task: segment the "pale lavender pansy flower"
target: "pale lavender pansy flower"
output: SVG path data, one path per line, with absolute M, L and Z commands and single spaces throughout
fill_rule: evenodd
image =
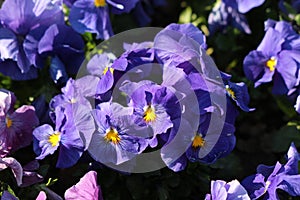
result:
M 257 174 L 249 176 L 242 181 L 242 184 L 248 192 L 249 196 L 253 199 L 257 199 L 261 197 L 264 199 L 270 199 L 279 200 L 277 193 L 276 194 L 277 189 L 283 190 L 292 196 L 300 196 L 300 176 L 298 172 L 298 168 L 299 154 L 293 142 L 288 150 L 287 157 L 287 163 L 283 165 L 282 163 L 277 162 L 275 166 L 258 165 L 257 170 Z
M 213 181 L 215 180 L 211 181 L 211 194 L 207 194 L 205 197 L 205 200 L 250 200 L 250 198 L 245 189 L 239 182 L 238 180 L 234 180 L 227 183 L 225 181 L 221 180 L 219 180 Z
M 97 172 L 93 171 L 89 171 L 83 176 L 77 184 L 66 190 L 65 194 L 64 196 L 66 200 L 74 200 L 72 199 L 81 200 L 88 200 L 86 199 L 93 200 L 103 200 L 101 189 L 99 185 L 97 183 Z

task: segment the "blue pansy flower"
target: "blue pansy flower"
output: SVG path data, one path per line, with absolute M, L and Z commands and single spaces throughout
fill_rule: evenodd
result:
M 242 181 L 242 184 L 248 192 L 251 199 L 257 199 L 261 197 L 264 199 L 274 199 L 280 200 L 276 192 L 277 189 L 283 190 L 292 196 L 300 196 L 300 176 L 298 173 L 298 167 L 299 155 L 295 146 L 293 142 L 288 150 L 287 157 L 287 163 L 284 165 L 278 162 L 273 166 L 259 165 L 257 168 L 257 174 L 249 176 Z
M 107 39 L 114 34 L 111 26 L 109 9 L 111 9 L 112 13 L 116 14 L 127 13 L 131 11 L 135 6 L 138 0 L 130 0 L 126 1 L 118 0 L 78 0 L 73 3 L 70 11 L 69 20 L 71 24 L 75 31 L 82 33 L 88 32 L 95 33 L 97 39 Z M 110 8 L 107 6 L 110 5 Z
M 143 132 L 145 132 L 145 129 L 138 126 L 134 123 L 134 118 L 132 117 L 133 109 L 129 107 L 126 108 L 117 103 L 104 102 L 98 105 L 92 112 L 97 125 L 97 128 L 92 137 L 88 150 L 93 159 L 104 164 L 111 164 L 118 165 L 125 162 L 130 160 L 143 151 L 144 151 L 147 146 L 147 143 L 145 139 L 141 137 Z
M 79 132 L 76 127 L 74 123 L 72 118 L 68 118 L 61 109 L 62 108 L 57 107 L 56 112 L 55 129 L 53 129 L 51 125 L 45 124 L 34 129 L 33 134 L 35 142 L 34 143 L 34 149 L 37 155 L 36 159 L 42 160 L 48 155 L 53 154 L 59 147 L 59 153 L 58 160 L 56 166 L 59 168 L 66 168 L 75 165 L 81 156 L 84 150 L 84 146 L 83 142 L 80 137 Z
M 297 82 L 297 74 L 299 70 L 299 64 L 300 60 L 299 57 L 300 53 L 299 48 L 299 35 L 293 31 L 290 24 L 283 22 L 274 23 L 274 21 L 267 21 L 265 25 L 266 25 L 266 32 L 264 37 L 257 49 L 252 51 L 245 57 L 244 62 L 244 71 L 247 78 L 253 81 L 256 87 L 264 83 L 270 82 L 273 80 L 274 85 L 273 88 L 273 94 L 287 94 L 289 90 L 293 89 Z
M 10 1 L 5 1 L 2 6 L 0 12 L 0 19 L 2 26 L 0 29 L 0 71 L 5 75 L 9 76 L 13 79 L 18 80 L 32 79 L 37 77 L 37 66 L 34 67 L 27 56 L 27 51 L 24 45 L 30 34 L 36 29 L 40 27 L 46 28 L 53 24 L 63 24 L 64 22 L 62 10 L 62 6 L 60 1 L 44 0 L 39 0 L 35 1 L 31 0 L 25 1 L 12 0 Z M 42 35 L 42 32 L 38 33 Z

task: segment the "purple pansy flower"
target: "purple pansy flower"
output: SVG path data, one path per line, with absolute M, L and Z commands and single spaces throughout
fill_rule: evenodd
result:
M 5 75 L 7 75 L 16 80 L 32 79 L 37 77 L 37 71 L 36 66 L 32 66 L 27 56 L 27 52 L 24 46 L 24 40 L 27 40 L 32 31 L 40 27 L 47 27 L 55 23 L 61 24 L 64 23 L 62 9 L 61 1 L 43 0 L 36 0 L 38 1 L 29 0 L 23 1 L 13 0 L 11 1 L 5 1 L 2 6 L 0 12 L 0 20 L 4 26 L 0 28 L 0 42 L 1 46 L 0 51 L 0 71 Z
M 158 85 L 156 83 L 149 81 L 141 81 L 137 83 L 132 82 L 128 82 L 124 83 L 120 90 L 124 92 L 128 95 L 129 99 L 129 105 L 134 108 L 134 114 L 136 117 L 136 123 L 140 126 L 144 126 L 151 127 L 153 131 L 153 136 L 149 136 L 145 135 L 143 136 L 149 138 L 148 142 L 151 147 L 157 146 L 157 136 L 163 133 L 166 133 L 169 128 L 173 127 L 172 120 L 180 116 L 180 113 L 178 116 L 179 105 L 178 101 L 176 97 L 171 90 L 166 87 Z
M 135 6 L 138 0 L 130 0 L 126 1 L 118 0 L 78 0 L 73 3 L 70 11 L 69 20 L 71 24 L 75 31 L 82 33 L 87 32 L 96 33 L 98 39 L 107 39 L 114 34 L 113 33 L 109 16 L 109 9 L 108 5 L 110 5 L 112 13 L 116 14 L 127 13 L 131 11 Z
M 238 180 L 234 180 L 227 183 L 225 181 L 219 180 L 215 180 L 217 181 L 211 181 L 211 194 L 207 194 L 205 198 L 205 200 L 250 200 L 250 198 L 247 193 L 247 192 L 244 187 L 240 184 Z
M 70 200 L 74 199 L 83 200 L 89 199 L 90 200 L 103 200 L 101 189 L 99 185 L 97 183 L 97 172 L 93 171 L 90 171 L 84 175 L 77 184 L 66 190 L 65 194 L 64 196 L 66 200 Z
M 242 14 L 247 12 L 253 8 L 259 6 L 264 3 L 265 0 L 259 0 L 255 1 L 247 0 L 221 0 L 216 3 L 208 18 L 208 22 L 211 35 L 212 34 L 219 30 L 223 30 L 229 25 L 231 25 L 248 34 L 252 33 L 251 32 L 246 17 Z
M 0 101 L 1 99 L 0 108 L 0 157 L 3 157 L 12 151 L 15 151 L 21 148 L 29 145 L 32 141 L 32 131 L 34 127 L 38 125 L 39 121 L 35 113 L 35 110 L 33 106 L 24 105 L 14 111 L 13 109 L 16 98 L 12 92 L 5 90 L 0 90 Z
M 73 123 L 73 126 L 78 130 L 83 141 L 85 146 L 85 150 L 86 150 L 90 142 L 93 133 L 95 129 L 94 121 L 91 113 L 92 107 L 90 102 L 85 98 L 91 91 L 86 91 L 91 87 L 85 87 L 90 83 L 94 82 L 90 82 L 83 84 L 84 79 L 81 78 L 77 80 L 69 79 L 65 87 L 61 89 L 63 94 L 56 95 L 50 102 L 50 108 L 53 110 L 50 112 L 50 116 L 54 122 L 57 114 L 56 112 L 63 112 L 66 117 L 70 119 L 69 123 Z M 99 81 L 97 77 L 92 80 Z
M 173 66 L 177 66 L 182 63 L 189 61 L 191 61 L 193 57 L 199 58 L 201 53 L 200 52 L 200 48 L 206 48 L 206 37 L 198 28 L 191 24 L 170 24 L 165 28 L 157 34 L 154 40 L 154 48 L 158 58 L 166 65 Z
M 66 80 L 61 82 L 65 83 L 67 79 L 67 73 L 72 75 L 76 74 L 78 70 L 84 59 L 84 44 L 83 40 L 79 34 L 75 32 L 72 28 L 63 24 L 54 24 L 50 26 L 45 28 L 44 26 L 38 28 L 31 32 L 27 37 L 24 42 L 24 47 L 28 59 L 31 64 L 38 67 L 38 68 L 42 68 L 45 64 L 45 60 L 50 56 L 51 57 L 50 68 L 50 74 L 55 82 L 59 81 L 60 78 Z
M 56 116 L 55 129 L 53 129 L 49 124 L 45 124 L 36 128 L 33 132 L 34 138 L 37 142 L 34 143 L 34 149 L 38 157 L 35 159 L 44 159 L 47 155 L 52 154 L 60 147 L 59 152 L 58 160 L 56 166 L 60 168 L 65 168 L 73 166 L 78 161 L 82 154 L 84 149 L 84 144 L 80 137 L 79 132 L 76 128 L 72 118 L 70 118 L 63 113 L 60 107 L 57 107 L 55 112 Z
M 266 21 L 266 32 L 264 37 L 261 43 L 256 50 L 251 51 L 244 59 L 244 70 L 246 77 L 254 82 L 256 87 L 264 83 L 273 81 L 274 85 L 273 89 L 273 93 L 278 94 L 286 94 L 296 85 L 297 81 L 297 74 L 299 70 L 299 64 L 300 60 L 299 58 L 300 52 L 297 48 L 300 40 L 295 40 L 300 37 L 292 30 L 291 26 L 286 23 L 282 22 L 274 23 L 274 21 Z
M 126 108 L 116 103 L 105 102 L 98 105 L 97 109 L 93 110 L 93 115 L 98 127 L 93 136 L 90 144 L 88 148 L 88 151 L 95 160 L 104 164 L 112 164 L 117 165 L 125 162 L 133 158 L 140 153 L 147 147 L 147 143 L 145 139 L 141 137 L 143 132 L 147 131 L 146 129 L 138 126 L 134 123 L 134 119 L 132 116 L 133 112 L 133 108 Z
M 249 196 L 253 199 L 257 199 L 264 196 L 264 199 L 279 199 L 278 194 L 277 196 L 276 190 L 279 189 L 283 190 L 288 193 L 292 196 L 300 196 L 300 176 L 298 173 L 298 167 L 299 155 L 296 148 L 294 144 L 292 143 L 288 151 L 287 156 L 288 161 L 285 165 L 281 165 L 278 161 L 275 166 L 258 165 L 257 170 L 257 174 L 249 176 L 242 181 L 242 184 L 248 192 Z
M 120 71 L 125 71 L 126 67 L 126 64 L 113 65 L 113 61 L 115 60 L 115 56 L 112 54 L 104 53 L 102 54 L 98 54 L 94 55 L 88 63 L 87 66 L 87 71 L 92 75 L 100 78 L 99 82 L 93 87 L 97 88 L 95 94 L 93 95 L 100 95 L 105 93 L 112 88 L 115 83 L 114 77 L 116 72 L 115 70 Z

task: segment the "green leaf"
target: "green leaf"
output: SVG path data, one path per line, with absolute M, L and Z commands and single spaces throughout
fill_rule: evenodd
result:
M 300 131 L 294 123 L 290 123 L 286 126 L 282 127 L 279 131 L 274 134 L 273 140 L 272 151 L 276 153 L 286 152 L 288 149 L 292 141 L 293 142 L 294 142 L 296 146 L 300 147 Z
M 179 17 L 179 23 L 190 23 L 192 19 L 192 8 L 190 7 L 188 7 L 184 10 L 183 10 Z

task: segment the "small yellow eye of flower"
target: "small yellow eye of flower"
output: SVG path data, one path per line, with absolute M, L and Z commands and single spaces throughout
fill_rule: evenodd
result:
M 235 99 L 236 98 L 235 93 L 227 84 L 225 87 L 228 94 L 231 98 Z
M 48 141 L 52 146 L 53 147 L 57 146 L 60 141 L 60 137 L 61 133 L 60 132 L 57 132 L 53 133 L 53 134 L 49 136 Z
M 108 71 L 109 69 L 112 75 L 114 71 L 115 70 L 111 67 L 105 67 L 105 69 L 103 71 L 103 75 L 105 75 Z
M 267 68 L 268 67 L 271 72 L 275 70 L 277 63 L 277 61 L 275 57 L 271 57 L 265 64 Z
M 157 116 L 156 117 L 155 108 L 153 106 L 149 105 L 147 106 L 145 106 L 144 109 L 144 113 L 143 118 L 147 123 L 155 121 Z
M 106 6 L 106 4 L 105 0 L 95 0 L 94 3 L 96 7 L 102 7 Z
M 118 131 L 114 128 L 110 128 L 106 130 L 106 134 L 105 137 L 104 137 L 107 142 L 111 142 L 115 144 L 118 144 L 120 142 L 121 138 L 119 136 Z
M 266 193 L 271 183 L 270 181 L 266 181 L 264 192 L 265 193 Z
M 12 125 L 12 120 L 8 117 L 6 117 L 6 124 L 7 128 L 10 128 Z
M 76 103 L 78 101 L 74 98 L 71 98 L 69 102 L 72 104 Z
M 203 147 L 205 143 L 205 141 L 202 137 L 201 135 L 195 135 L 192 141 L 192 147 L 195 148 Z

